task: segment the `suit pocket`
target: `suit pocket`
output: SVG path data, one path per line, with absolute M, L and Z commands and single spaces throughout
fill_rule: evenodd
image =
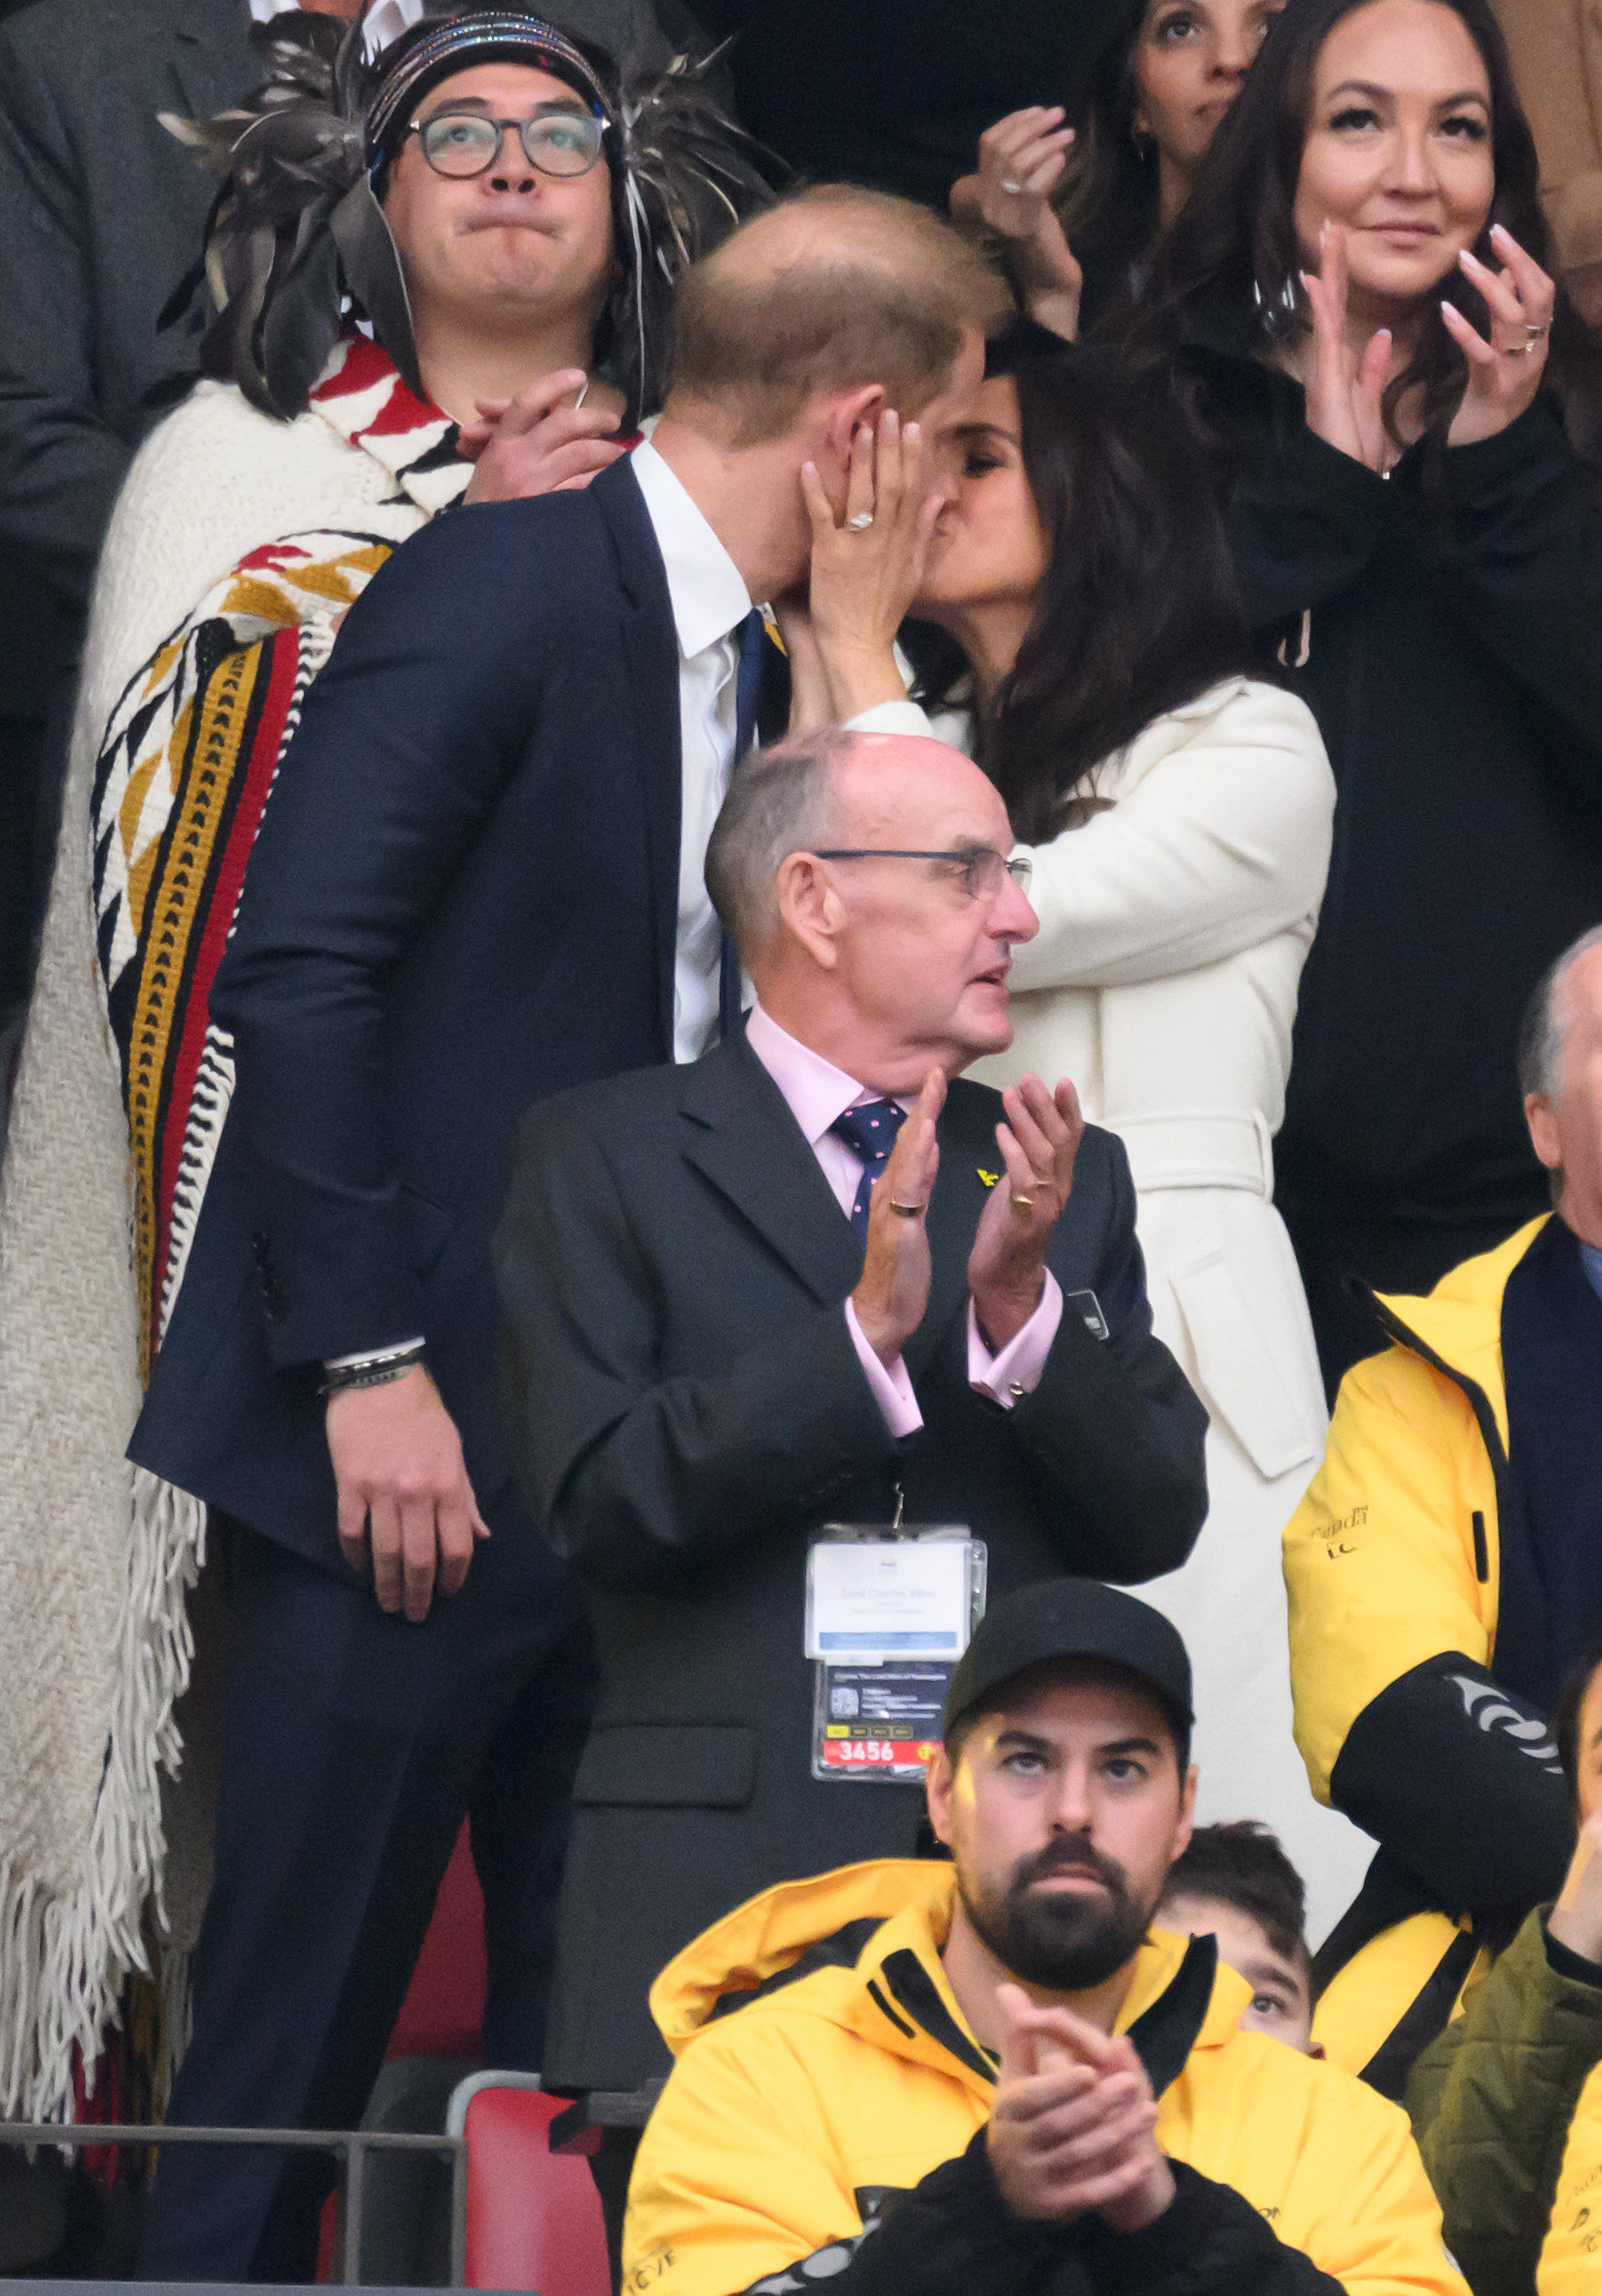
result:
M 426 1280 L 436 1265 L 455 1223 L 454 1214 L 436 1199 L 402 1179 L 400 1189 L 411 1242 L 414 1271 L 421 1280 Z
M 752 1728 L 736 1725 L 602 1725 L 592 1731 L 579 1766 L 572 1794 L 575 1807 L 623 1807 L 740 1808 L 749 1804 L 756 1779 L 757 1734 Z
M 1278 1369 L 1246 1296 L 1221 1251 L 1215 1249 L 1168 1274 L 1193 1345 L 1202 1398 L 1211 1413 L 1225 1422 L 1261 1474 L 1271 1480 L 1316 1458 L 1319 1444 Z

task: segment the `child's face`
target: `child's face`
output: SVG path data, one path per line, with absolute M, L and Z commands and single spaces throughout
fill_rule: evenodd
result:
M 1240 2021 L 1242 2028 L 1261 2031 L 1304 2053 L 1323 2054 L 1311 2042 L 1312 2008 L 1306 1964 L 1290 1961 L 1276 1951 L 1259 1924 L 1235 1906 L 1215 1899 L 1178 1893 L 1164 1898 L 1154 1918 L 1157 1925 L 1180 1934 L 1214 1934 L 1221 1959 L 1253 1987 L 1252 1999 Z

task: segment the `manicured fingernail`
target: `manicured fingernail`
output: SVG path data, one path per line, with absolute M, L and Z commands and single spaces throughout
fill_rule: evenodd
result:
M 918 442 L 921 437 L 921 428 L 916 420 L 906 423 L 904 435 L 906 442 L 911 444 Z
M 1491 236 L 1497 241 L 1510 245 L 1515 244 L 1510 232 L 1499 223 L 1492 225 Z

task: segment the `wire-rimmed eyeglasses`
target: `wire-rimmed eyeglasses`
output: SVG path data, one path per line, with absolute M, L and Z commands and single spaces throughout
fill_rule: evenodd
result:
M 596 115 L 564 107 L 553 107 L 520 119 L 494 119 L 476 113 L 442 112 L 407 126 L 405 135 L 417 134 L 424 162 L 439 175 L 459 179 L 480 175 L 498 163 L 507 130 L 517 130 L 525 157 L 539 172 L 550 177 L 573 178 L 590 172 L 602 155 L 607 121 Z
M 960 872 L 962 890 L 970 898 L 990 900 L 1000 891 L 1004 879 L 1009 879 L 1019 891 L 1027 895 L 1032 873 L 1032 862 L 1025 856 L 1007 856 L 992 846 L 973 846 L 939 851 L 877 848 L 816 850 L 814 858 L 834 862 L 875 858 L 917 859 L 946 863 Z

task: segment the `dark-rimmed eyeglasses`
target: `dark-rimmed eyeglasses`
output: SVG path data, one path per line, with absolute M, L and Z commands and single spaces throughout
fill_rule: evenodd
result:
M 525 119 L 494 119 L 479 114 L 444 112 L 409 125 L 405 134 L 417 134 L 424 161 L 435 173 L 455 180 L 481 175 L 498 163 L 507 130 L 516 130 L 528 162 L 544 175 L 570 179 L 589 173 L 602 155 L 607 121 L 595 115 L 566 109 L 538 111 Z
M 915 859 L 944 863 L 959 873 L 962 890 L 970 899 L 993 900 L 1006 878 L 1021 893 L 1027 894 L 1032 873 L 1031 860 L 1022 856 L 1008 857 L 993 847 L 979 846 L 941 851 L 875 848 L 816 850 L 813 858 L 836 862 L 874 858 Z

